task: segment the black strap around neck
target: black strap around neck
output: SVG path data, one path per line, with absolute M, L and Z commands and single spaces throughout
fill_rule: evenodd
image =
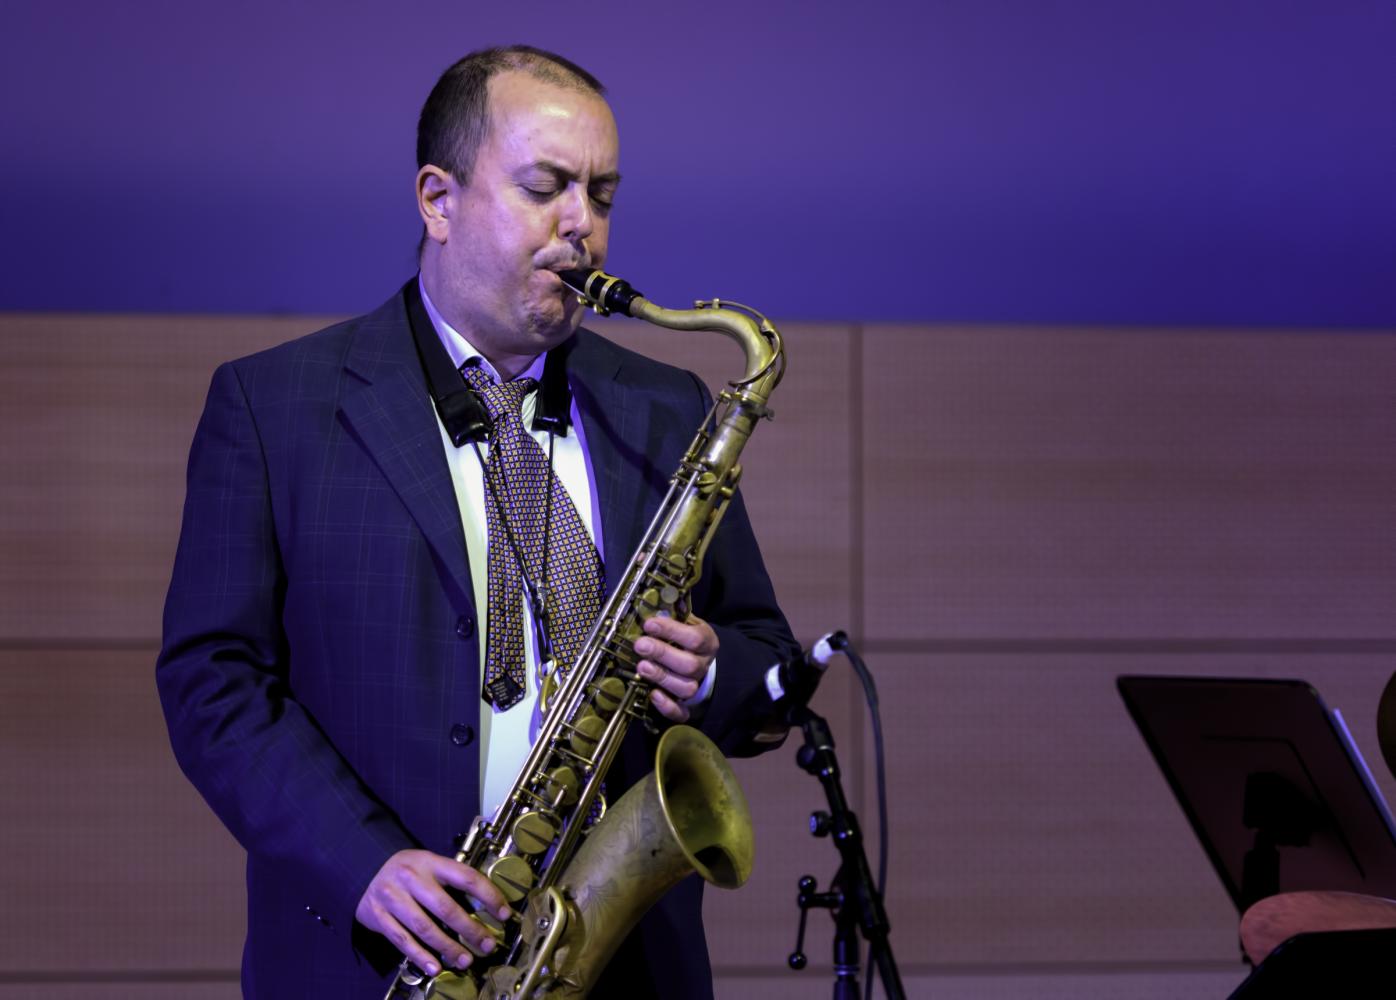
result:
M 409 324 L 435 407 L 451 441 L 458 448 L 468 443 L 488 440 L 493 425 L 484 404 L 455 367 L 425 308 L 419 285 L 419 278 L 415 276 L 402 288 Z M 558 436 L 566 436 L 570 423 L 571 394 L 566 375 L 566 359 L 572 344 L 570 337 L 566 343 L 548 352 L 532 423 L 532 430 L 543 430 Z
M 540 390 L 531 425 L 534 431 L 543 430 L 558 436 L 566 436 L 570 425 L 571 393 L 566 373 L 566 361 L 576 337 L 570 337 L 567 341 L 547 353 Z

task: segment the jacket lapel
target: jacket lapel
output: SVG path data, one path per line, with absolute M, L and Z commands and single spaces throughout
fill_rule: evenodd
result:
M 347 374 L 339 408 L 344 419 L 404 504 L 430 546 L 455 606 L 463 610 L 473 606 L 472 588 L 459 511 L 436 416 L 407 321 L 403 299 L 400 293 L 365 320 L 356 332 L 345 361 Z
M 345 360 L 346 378 L 340 406 L 341 415 L 404 504 L 431 547 L 454 604 L 463 610 L 473 606 L 473 592 L 459 510 L 436 416 L 408 324 L 401 293 L 361 322 Z M 622 355 L 607 342 L 582 329 L 568 347 L 567 376 L 581 416 L 601 513 L 607 586 L 613 590 L 630 562 L 673 469 L 657 470 L 648 458 L 654 435 L 666 429 L 651 426 L 654 415 L 644 386 L 627 386 Z

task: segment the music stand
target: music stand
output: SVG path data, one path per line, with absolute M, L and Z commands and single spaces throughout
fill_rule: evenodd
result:
M 1120 676 L 1116 686 L 1238 911 L 1271 894 L 1303 890 L 1341 890 L 1387 897 L 1396 896 L 1396 825 L 1339 715 L 1329 711 L 1316 691 L 1304 681 L 1150 676 Z

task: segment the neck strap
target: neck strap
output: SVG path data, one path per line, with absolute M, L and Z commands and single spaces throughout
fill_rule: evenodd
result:
M 435 407 L 448 436 L 457 448 L 467 443 L 489 440 L 492 423 L 483 402 L 456 369 L 427 312 L 421 296 L 418 277 L 413 277 L 402 289 L 410 329 Z M 532 420 L 532 429 L 565 436 L 570 425 L 571 394 L 566 375 L 566 359 L 575 340 L 570 337 L 565 343 L 549 351 L 545 359 L 543 376 Z

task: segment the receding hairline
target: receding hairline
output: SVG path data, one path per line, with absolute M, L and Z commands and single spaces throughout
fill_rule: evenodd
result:
M 590 79 L 576 72 L 547 55 L 532 51 L 504 50 L 499 53 L 499 66 L 486 80 L 487 86 L 499 77 L 510 72 L 522 73 L 541 81 L 572 91 L 594 95 L 604 99 L 605 89 L 594 77 Z
M 517 77 L 530 79 L 553 86 L 563 91 L 595 98 L 614 119 L 614 113 L 604 95 L 604 89 L 593 88 L 587 80 L 546 59 L 528 54 L 527 65 L 507 65 L 490 74 L 484 82 L 485 102 L 481 125 L 480 140 L 486 139 L 493 130 L 497 112 L 495 90 L 497 82 L 512 75 Z
M 531 80 L 555 87 L 562 91 L 595 99 L 612 114 L 609 103 L 602 92 L 590 86 L 583 80 L 575 78 L 569 79 L 571 74 L 536 73 L 527 69 L 517 68 L 510 66 L 499 70 L 488 77 L 484 84 L 485 98 L 484 131 L 489 132 L 496 110 L 496 87 L 500 81 L 511 78 Z

